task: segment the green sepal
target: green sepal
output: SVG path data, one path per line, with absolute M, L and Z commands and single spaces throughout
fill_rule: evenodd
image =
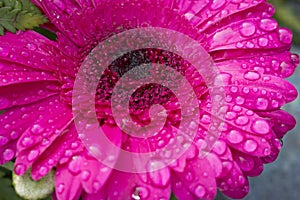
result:
M 32 29 L 41 25 L 42 24 L 46 23 L 47 21 L 46 17 L 42 15 L 41 11 L 33 4 L 28 0 L 0 0 L 0 35 L 4 35 L 5 31 L 9 31 L 13 33 L 14 33 L 18 30 L 22 30 L 23 31 L 27 29 Z

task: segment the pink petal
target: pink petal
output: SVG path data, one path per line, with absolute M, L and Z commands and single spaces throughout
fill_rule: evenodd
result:
M 235 2 L 229 1 L 225 7 L 221 7 L 222 11 L 218 10 L 219 12 L 209 18 L 204 18 L 203 21 L 204 23 L 199 24 L 197 27 L 203 32 L 205 32 L 211 30 L 217 30 L 221 27 L 225 26 L 233 22 L 240 21 L 241 19 L 250 18 L 261 16 L 268 17 L 272 16 L 274 14 L 274 10 L 273 7 L 261 0 L 249 3 L 244 3 L 243 1 L 237 2 Z M 223 2 L 224 4 L 224 1 L 220 1 L 219 5 Z
M 219 61 L 215 62 L 219 69 L 224 72 L 223 67 L 228 70 L 231 67 L 231 70 L 236 70 L 243 69 L 246 71 L 257 71 L 261 74 L 267 74 L 277 76 L 283 78 L 285 78 L 291 76 L 295 70 L 295 69 L 299 63 L 299 60 L 297 55 L 293 54 L 288 51 L 285 51 L 280 53 L 272 55 L 273 54 L 267 55 L 261 55 L 254 57 L 248 58 L 250 57 L 243 58 L 241 59 L 233 58 L 229 60 Z
M 31 68 L 45 70 L 45 71 L 62 70 L 59 66 L 63 58 L 69 60 L 62 52 L 58 47 L 57 43 L 50 40 L 40 34 L 33 31 L 27 31 L 25 32 L 18 32 L 17 34 L 7 33 L 6 32 L 5 36 L 0 37 L 0 60 L 10 61 L 11 62 L 20 64 Z M 71 63 L 74 61 L 70 61 Z
M 179 172 L 175 172 L 174 176 L 178 177 L 178 178 L 182 185 L 188 189 L 190 193 L 191 193 L 197 197 L 203 199 L 213 199 L 216 194 L 216 190 L 215 173 L 213 169 L 208 160 L 204 159 L 200 159 L 196 158 L 198 159 L 192 160 L 190 161 L 186 167 L 184 172 L 180 173 Z M 189 193 L 186 193 L 186 189 L 177 191 L 176 188 L 176 183 L 178 188 L 178 183 L 175 178 L 175 180 L 172 180 L 172 188 L 176 190 L 173 191 L 176 196 L 178 192 L 179 197 L 186 197 L 184 196 L 185 194 L 188 198 L 190 196 Z
M 111 175 L 108 183 L 107 188 L 108 199 L 116 200 L 123 199 L 132 199 L 134 195 L 135 196 L 139 196 L 142 199 L 169 199 L 171 194 L 170 185 L 168 184 L 167 186 L 163 187 L 157 187 L 149 183 L 145 183 L 135 174 L 131 174 L 114 170 Z M 119 189 L 122 188 L 122 190 Z
M 0 87 L 0 110 L 5 109 L 7 109 L 16 106 L 23 106 L 31 103 L 35 103 L 41 100 L 48 98 L 52 96 L 56 96 L 59 92 L 58 90 L 59 86 L 56 82 L 48 81 L 42 81 L 44 82 L 36 83 L 27 83 L 19 84 L 8 86 Z
M 68 126 L 73 117 L 71 111 L 70 113 L 70 108 L 65 105 L 60 103 L 58 99 L 53 100 L 49 102 L 48 110 L 45 110 L 42 114 L 44 117 L 37 120 L 26 130 L 20 138 L 17 145 L 18 149 L 18 155 L 15 164 L 18 165 L 22 165 L 25 170 L 32 165 L 33 162 L 37 160 L 37 159 L 51 144 Z M 26 171 L 17 171 L 16 169 L 16 173 L 20 175 Z M 27 140 L 32 140 L 29 144 Z M 55 124 L 55 126 L 52 125 Z
M 57 165 L 55 182 L 56 194 L 58 200 L 75 200 L 79 199 L 82 190 L 81 183 L 81 179 L 80 175 L 75 175 L 71 174 L 68 168 L 67 164 L 63 165 L 59 165 L 58 167 Z
M 247 70 L 223 66 L 223 74 L 229 77 L 224 84 L 227 96 L 227 102 L 236 104 L 252 110 L 272 110 L 277 109 L 285 104 L 294 100 L 297 96 L 297 90 L 292 84 L 285 80 L 281 78 L 274 76 L 268 75 L 264 75 L 258 71 L 254 70 Z
M 218 186 L 223 193 L 229 197 L 234 198 L 242 198 L 246 196 L 249 191 L 249 183 L 247 177 L 245 177 L 240 169 L 236 163 L 234 162 L 233 166 L 230 172 L 227 176 L 223 178 L 217 179 Z
M 283 110 L 274 110 L 276 111 L 264 112 L 258 112 L 257 114 L 261 116 L 270 120 L 270 123 L 272 127 L 272 129 L 276 134 L 278 136 L 276 137 L 281 139 L 288 131 L 294 128 L 296 124 L 296 120 L 295 119 L 292 115 L 287 112 Z
M 252 176 L 252 177 L 260 175 L 264 169 L 262 161 L 257 157 L 253 157 L 253 156 L 242 153 L 241 152 L 233 151 L 233 156 L 235 161 L 246 176 Z
M 54 167 L 58 164 L 63 164 L 69 161 L 73 155 L 77 154 L 83 151 L 83 147 L 82 143 L 78 138 L 78 134 L 76 129 L 75 128 L 74 124 L 72 124 L 67 128 L 71 129 L 68 131 L 63 133 L 56 138 L 53 142 L 37 159 L 33 164 L 32 167 L 32 177 L 34 180 L 38 180 L 44 176 L 47 173 Z
M 8 73 L 0 71 L 0 77 L 2 81 L 0 83 L 0 87 L 21 83 L 39 82 L 48 81 L 57 81 L 57 80 L 52 74 L 44 72 L 10 72 Z

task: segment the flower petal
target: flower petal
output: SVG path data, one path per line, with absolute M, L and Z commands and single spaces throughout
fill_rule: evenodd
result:
M 68 108 L 65 104 L 61 104 L 58 99 L 54 99 L 53 101 L 49 101 L 48 104 L 49 105 L 48 110 L 44 110 L 42 114 L 43 117 L 37 120 L 23 133 L 18 142 L 18 155 L 15 164 L 18 165 L 22 165 L 24 170 L 19 171 L 15 170 L 16 174 L 21 175 L 26 171 L 23 171 L 29 168 L 37 159 L 51 144 L 58 136 L 65 131 L 73 117 L 69 107 Z M 28 140 L 32 140 L 29 144 Z M 51 116 L 53 117 L 46 117 Z M 55 126 L 52 125 L 55 124 Z
M 149 183 L 145 183 L 135 174 L 127 173 L 114 170 L 111 175 L 108 184 L 106 188 L 107 188 L 108 199 L 116 200 L 121 199 L 131 199 L 135 197 L 136 198 L 147 199 L 169 199 L 171 194 L 170 186 L 169 184 L 164 187 L 157 187 Z M 122 188 L 122 190 L 119 189 Z
M 181 181 L 182 185 L 186 187 L 189 191 L 191 193 L 197 197 L 203 199 L 213 199 L 216 194 L 216 190 L 215 173 L 210 163 L 207 159 L 201 159 L 197 158 L 188 162 L 184 172 L 180 173 L 181 172 L 175 172 L 174 175 L 175 176 Z M 179 189 L 178 193 L 175 188 L 176 188 L 176 183 L 178 188 L 178 183 L 175 178 L 172 183 L 174 189 L 174 194 L 176 195 L 178 194 L 182 198 L 184 194 L 188 197 L 190 196 L 189 193 L 181 193 L 187 190 L 180 191 Z
M 63 165 L 58 165 L 56 170 L 55 185 L 56 191 L 56 195 L 58 200 L 75 200 L 79 199 L 80 196 L 82 191 L 81 180 L 80 174 L 75 176 L 68 171 L 68 166 L 69 165 L 65 164 Z

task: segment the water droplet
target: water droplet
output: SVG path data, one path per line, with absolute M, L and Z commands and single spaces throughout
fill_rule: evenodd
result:
M 195 189 L 195 195 L 200 198 L 203 198 L 206 194 L 206 190 L 202 185 L 198 185 Z
M 0 110 L 2 110 L 8 107 L 10 103 L 8 99 L 0 96 Z
M 230 89 L 231 92 L 234 93 L 238 92 L 238 87 L 234 86 L 233 85 Z
M 48 168 L 44 166 L 41 166 L 39 170 L 39 174 L 42 176 L 45 176 L 48 172 Z
M 276 100 L 272 100 L 271 104 L 273 108 L 278 108 L 279 106 L 279 102 Z
M 226 1 L 224 0 L 213 0 L 213 1 L 210 7 L 211 7 L 212 10 L 217 10 L 221 8 L 225 5 Z
M 28 49 L 33 51 L 37 49 L 37 45 L 29 43 L 29 44 L 26 45 L 26 46 Z
M 249 122 L 249 118 L 246 116 L 239 116 L 235 121 L 236 124 L 239 125 L 245 125 Z
M 25 57 L 28 57 L 30 55 L 26 52 L 21 52 L 21 55 Z
M 97 191 L 101 188 L 101 184 L 97 181 L 96 180 L 93 184 L 93 188 L 96 192 Z
M 270 127 L 268 123 L 264 120 L 260 119 L 256 120 L 253 123 L 251 127 L 254 132 L 260 134 L 265 134 L 269 133 L 270 129 Z
M 8 57 L 9 51 L 7 48 L 0 47 L 0 56 L 6 57 L 7 55 Z
M 231 82 L 232 75 L 228 73 L 222 73 L 218 75 L 217 75 L 214 81 L 214 85 L 217 86 L 229 85 Z
M 14 168 L 15 173 L 18 175 L 20 175 L 24 173 L 25 171 L 25 165 L 23 164 L 17 164 Z
M 233 144 L 238 144 L 242 142 L 244 138 L 243 139 L 243 135 L 239 132 L 235 130 L 231 130 L 228 134 L 227 137 L 228 141 Z
M 29 162 L 30 160 L 30 162 L 34 160 L 38 157 L 39 153 L 39 151 L 37 150 L 31 150 L 28 155 L 27 158 Z
M 258 42 L 259 46 L 264 47 L 266 47 L 267 46 L 269 41 L 268 40 L 267 38 L 259 38 Z
M 211 120 L 210 116 L 205 114 L 204 114 L 200 120 L 202 123 L 206 124 L 210 124 Z
M 193 121 L 191 121 L 189 125 L 189 128 L 193 130 L 196 130 L 198 127 L 197 123 Z
M 239 175 L 238 180 L 240 184 L 240 185 L 244 185 L 246 181 L 245 177 L 244 176 L 240 176 Z
M 149 195 L 149 190 L 145 187 L 143 187 L 139 186 L 141 187 L 136 187 L 135 189 L 136 195 L 137 193 L 140 198 L 141 196 L 141 199 L 144 199 L 148 197 Z
M 14 150 L 10 149 L 6 149 L 2 154 L 3 155 L 3 159 L 6 161 L 10 161 L 9 160 L 13 159 L 15 153 Z
M 245 100 L 246 99 L 240 96 L 239 96 L 237 97 L 236 98 L 236 104 L 240 105 L 244 104 Z
M 278 31 L 280 43 L 281 42 L 285 44 L 290 44 L 292 41 L 292 33 L 287 29 L 281 28 L 283 29 L 279 29 Z
M 36 124 L 32 126 L 31 131 L 32 133 L 36 135 L 41 134 L 44 130 L 45 129 L 40 126 L 41 125 Z
M 241 35 L 247 37 L 252 36 L 256 31 L 256 26 L 252 23 L 254 22 L 244 22 L 241 27 L 240 30 Z
M 265 148 L 264 150 L 264 154 L 265 156 L 269 156 L 271 154 L 271 150 L 269 148 Z
M 219 155 L 223 155 L 225 152 L 226 151 L 226 147 L 227 147 L 225 142 L 221 141 L 216 141 L 213 147 L 214 152 L 218 154 Z
M 175 183 L 175 187 L 178 189 L 182 188 L 183 185 L 181 181 L 179 181 Z
M 158 146 L 159 147 L 165 146 L 163 145 L 165 144 L 164 140 L 159 140 L 157 144 Z
M 70 171 L 71 172 L 75 174 L 78 174 L 81 170 L 81 166 L 82 158 L 77 156 L 75 156 L 71 159 L 73 160 L 69 163 L 68 168 Z
M 53 159 L 49 159 L 47 163 L 49 164 L 47 165 L 51 165 L 50 166 L 54 164 L 55 163 Z
M 65 189 L 65 185 L 62 183 L 61 183 L 56 187 L 58 188 L 56 188 L 58 193 L 61 194 L 63 193 Z
M 268 106 L 269 103 L 267 99 L 260 97 L 262 98 L 258 98 L 256 104 L 256 108 L 260 110 L 266 110 Z
M 2 146 L 6 144 L 7 144 L 8 140 L 8 138 L 4 136 L 0 135 L 0 146 Z
M 86 170 L 83 170 L 81 174 L 81 177 L 83 181 L 88 181 L 91 175 L 90 171 Z
M 277 22 L 275 22 L 277 21 L 271 18 L 267 18 L 269 19 L 262 19 L 259 24 L 259 26 L 262 30 L 267 31 L 271 31 L 275 30 L 278 26 Z
M 185 177 L 187 181 L 192 181 L 194 178 L 192 173 L 191 172 L 187 172 Z
M 31 146 L 33 143 L 34 142 L 33 139 L 32 139 L 29 137 L 24 137 L 21 143 L 23 145 L 21 146 L 27 147 Z
M 230 111 L 226 113 L 225 117 L 227 120 L 231 120 L 236 118 L 236 114 L 237 113 L 233 112 Z
M 246 47 L 251 48 L 253 48 L 255 46 L 253 42 L 249 41 L 246 43 Z
M 244 150 L 250 153 L 255 151 L 256 150 L 258 146 L 257 142 L 251 139 L 247 140 L 244 144 Z

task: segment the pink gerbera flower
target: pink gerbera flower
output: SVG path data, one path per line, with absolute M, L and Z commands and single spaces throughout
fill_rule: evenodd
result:
M 35 4 L 41 8 L 51 22 L 50 26 L 58 37 L 54 42 L 33 31 L 19 32 L 15 34 L 8 33 L 0 38 L 0 110 L 6 110 L 0 117 L 0 164 L 16 158 L 14 172 L 20 176 L 30 169 L 33 180 L 39 180 L 52 170 L 56 169 L 55 184 L 55 196 L 59 199 L 142 199 L 169 199 L 172 191 L 178 199 L 213 199 L 218 189 L 231 198 L 242 198 L 249 192 L 248 176 L 257 176 L 263 171 L 263 164 L 275 161 L 281 147 L 280 139 L 296 124 L 292 116 L 280 108 L 297 97 L 297 90 L 284 79 L 293 74 L 295 68 L 299 63 L 299 57 L 289 52 L 292 40 L 292 33 L 287 29 L 278 27 L 277 22 L 271 18 L 275 9 L 263 0 L 253 1 L 232 0 L 202 1 L 147 0 L 113 0 L 109 1 L 89 0 L 32 0 Z M 96 45 L 117 33 L 140 27 L 160 27 L 180 32 L 194 38 L 211 57 L 223 78 L 226 101 L 225 117 L 220 119 L 224 127 L 219 130 L 220 136 L 209 153 L 204 157 L 199 156 L 205 143 L 204 138 L 212 120 L 211 97 L 204 82 L 199 75 L 191 71 L 190 65 L 174 55 L 158 50 L 144 50 L 130 53 L 117 60 L 111 66 L 103 75 L 98 85 L 95 101 L 98 121 L 107 137 L 119 148 L 137 152 L 158 149 L 171 142 L 179 126 L 181 113 L 176 96 L 168 89 L 158 85 L 147 85 L 138 89 L 130 100 L 130 114 L 136 123 L 143 125 L 150 123 L 149 108 L 154 104 L 161 104 L 167 109 L 167 118 L 164 128 L 147 140 L 128 135 L 116 124 L 111 109 L 112 90 L 122 76 L 135 65 L 150 62 L 170 63 L 191 82 L 199 102 L 199 124 L 193 144 L 179 158 L 176 163 L 148 173 L 130 173 L 107 167 L 90 153 L 79 136 L 74 121 L 76 117 L 72 111 L 72 100 L 73 88 L 76 76 L 82 63 Z M 113 159 L 114 166 L 119 159 Z

